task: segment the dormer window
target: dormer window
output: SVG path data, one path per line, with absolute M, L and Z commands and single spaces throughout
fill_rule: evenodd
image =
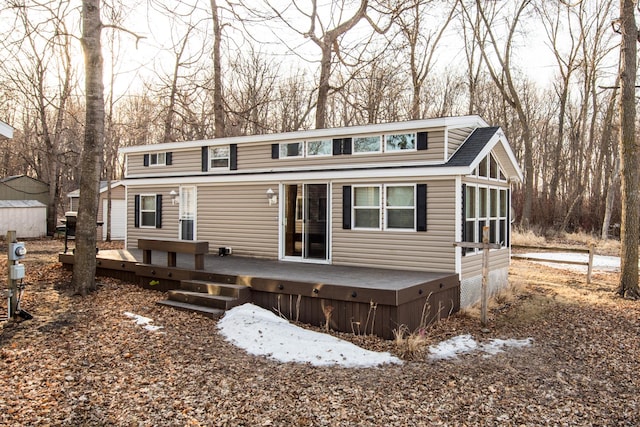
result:
M 408 133 L 406 134 L 396 134 L 386 135 L 385 140 L 385 151 L 389 152 L 411 150 L 416 150 L 416 133 Z
M 353 138 L 353 154 L 377 153 L 381 152 L 381 136 L 368 136 L 366 137 L 357 137 Z
M 210 170 L 225 169 L 229 169 L 230 151 L 229 146 L 218 146 L 214 147 L 209 147 L 209 157 L 210 163 L 209 168 Z
M 144 154 L 143 158 L 143 162 L 144 166 L 162 166 L 171 165 L 172 156 L 172 152 L 158 152 L 154 153 L 150 153 Z

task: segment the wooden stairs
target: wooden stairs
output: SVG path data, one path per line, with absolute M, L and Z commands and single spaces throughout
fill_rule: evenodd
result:
M 226 284 L 195 280 L 182 280 L 179 289 L 169 291 L 167 300 L 158 301 L 158 304 L 172 307 L 178 309 L 195 312 L 209 317 L 214 318 L 221 316 L 225 311 L 235 306 L 243 304 L 251 300 L 251 289 L 245 285 Z

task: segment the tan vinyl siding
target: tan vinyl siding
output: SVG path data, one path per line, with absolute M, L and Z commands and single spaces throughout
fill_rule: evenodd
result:
M 477 254 L 470 254 L 463 256 L 461 265 L 462 271 L 462 280 L 477 276 L 482 275 L 482 254 L 481 252 Z M 497 250 L 491 250 L 490 253 L 489 262 L 490 270 L 495 270 L 509 267 L 510 259 L 510 252 L 508 248 L 505 248 Z
M 403 232 L 358 230 L 343 230 L 342 225 L 342 185 L 352 185 L 354 182 L 335 182 L 333 186 L 332 200 L 333 234 L 332 260 L 334 264 L 394 268 L 440 272 L 455 272 L 454 239 L 455 226 L 453 216 L 455 201 L 451 196 L 455 191 L 455 180 L 450 180 L 415 181 L 417 183 L 427 183 L 427 232 Z M 386 180 L 384 184 L 392 183 Z M 379 184 L 377 181 L 370 184 Z
M 144 166 L 144 153 L 131 153 L 127 155 L 127 176 L 144 175 L 154 175 L 163 176 L 167 174 L 175 175 L 176 174 L 192 174 L 201 172 L 201 148 L 197 147 L 183 150 L 172 150 L 172 164 L 161 166 Z M 150 150 L 149 153 L 154 151 Z
M 165 239 L 177 239 L 179 236 L 178 222 L 179 210 L 179 204 L 173 205 L 169 193 L 172 190 L 176 190 L 176 186 L 129 186 L 128 190 L 127 207 L 127 248 L 137 248 L 137 239 L 142 238 Z M 162 194 L 162 228 L 138 228 L 134 227 L 135 206 L 134 197 L 139 194 Z
M 234 255 L 278 259 L 278 205 L 269 206 L 266 195 L 267 190 L 271 188 L 278 192 L 278 183 L 264 184 L 257 184 L 253 183 L 244 185 L 201 185 L 197 187 L 197 200 L 198 204 L 197 221 L 197 239 L 209 241 L 210 251 L 216 251 L 218 247 L 231 247 Z
M 472 132 L 475 128 L 458 128 L 454 129 L 450 129 L 448 132 L 448 153 L 447 159 L 449 159 L 459 147 L 468 137 Z

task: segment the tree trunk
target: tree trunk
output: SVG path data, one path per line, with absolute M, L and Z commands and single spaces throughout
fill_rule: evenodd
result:
M 607 240 L 609 236 L 608 232 L 610 225 L 614 201 L 615 191 L 619 183 L 619 176 L 620 164 L 619 159 L 616 159 L 613 173 L 610 176 L 606 199 L 605 210 L 601 232 L 601 237 L 603 240 Z
M 326 127 L 326 115 L 328 96 L 330 88 L 330 81 L 332 54 L 332 45 L 333 41 L 324 39 L 321 47 L 322 51 L 322 55 L 320 69 L 320 76 L 318 88 L 317 104 L 316 108 L 315 127 L 317 129 L 322 129 Z
M 638 285 L 638 255 L 640 206 L 639 197 L 639 174 L 640 156 L 635 137 L 636 114 L 635 99 L 635 90 L 637 46 L 638 31 L 634 17 L 635 0 L 621 0 L 621 25 L 622 39 L 620 51 L 620 85 L 621 89 L 620 106 L 621 126 L 619 147 L 622 185 L 621 258 L 621 271 L 618 292 L 622 297 L 636 298 L 640 296 Z
M 220 55 L 222 31 L 219 20 L 217 4 L 217 0 L 210 0 L 212 14 L 214 35 L 213 58 L 214 80 L 214 89 L 213 93 L 214 97 L 214 125 L 215 127 L 214 134 L 216 138 L 220 138 L 226 136 L 225 122 L 224 107 L 222 95 L 221 53 Z
M 95 281 L 96 259 L 96 227 L 100 176 L 102 168 L 104 145 L 104 104 L 103 61 L 101 49 L 101 36 L 102 24 L 100 18 L 100 0 L 84 0 L 82 8 L 82 45 L 84 53 L 85 69 L 86 113 L 84 140 L 81 163 L 82 167 L 80 179 L 80 195 L 76 229 L 76 244 L 72 283 L 76 294 L 85 295 L 96 288 Z

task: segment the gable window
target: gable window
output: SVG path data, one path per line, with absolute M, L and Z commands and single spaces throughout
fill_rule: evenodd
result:
M 317 141 L 307 141 L 307 157 L 322 156 L 329 156 L 333 154 L 333 140 L 321 140 Z
M 366 153 L 374 153 L 381 152 L 381 136 L 369 136 L 367 137 L 359 137 L 353 138 L 353 153 L 357 154 Z
M 386 193 L 385 197 L 386 203 L 385 229 L 406 230 L 415 230 L 415 225 L 416 221 L 415 216 L 416 212 L 415 203 L 415 186 L 411 185 L 395 186 L 385 186 Z
M 303 142 L 297 142 L 295 143 L 281 143 L 279 146 L 279 158 L 296 157 L 303 157 L 304 152 L 303 151 Z
M 400 134 L 386 135 L 385 140 L 385 151 L 388 152 L 400 151 L 409 150 L 416 150 L 416 133 L 409 133 L 407 134 Z
M 230 154 L 230 150 L 229 146 L 218 146 L 214 147 L 209 147 L 209 158 L 210 164 L 209 166 L 210 170 L 219 169 L 229 169 Z
M 355 229 L 380 229 L 381 215 L 381 207 L 380 186 L 353 186 L 353 224 Z
M 469 242 L 482 243 L 483 226 L 489 225 L 489 239 L 490 243 L 498 243 L 503 247 L 508 246 L 508 237 L 509 227 L 508 220 L 509 198 L 509 193 L 507 189 L 495 187 L 477 186 L 467 184 L 463 187 L 465 192 L 464 197 L 464 209 L 463 214 L 464 218 L 463 241 Z M 466 253 L 473 253 L 481 250 L 478 249 L 468 248 L 462 250 Z

